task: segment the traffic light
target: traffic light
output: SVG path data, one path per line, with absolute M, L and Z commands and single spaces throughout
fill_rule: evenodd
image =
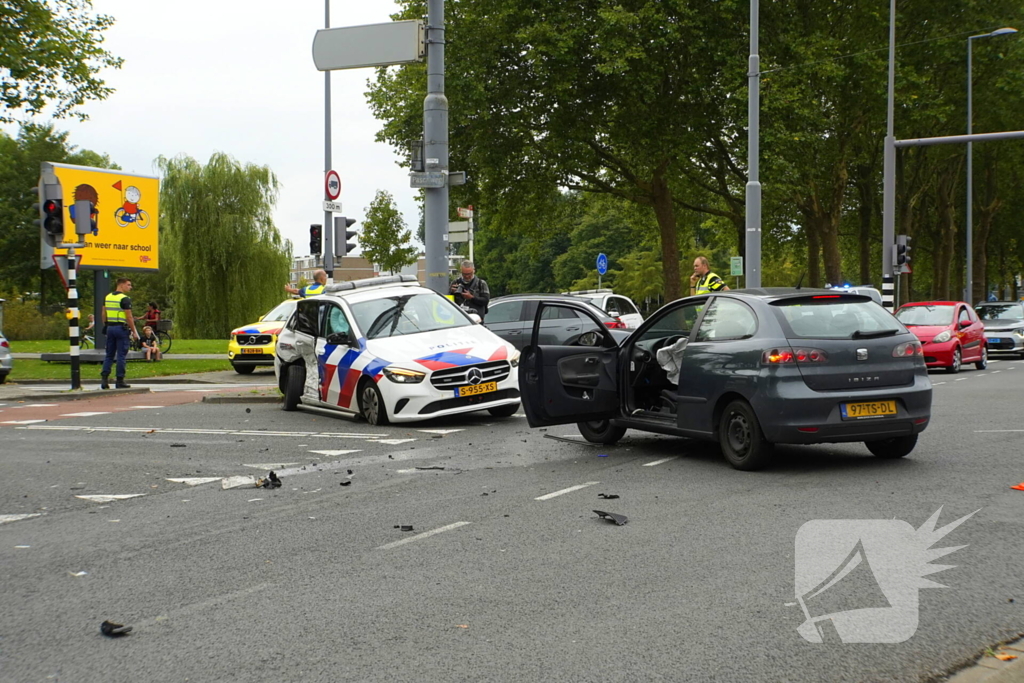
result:
M 310 227 L 310 255 L 320 255 L 322 252 L 322 225 L 318 224 L 312 224 Z
M 356 244 L 347 242 L 350 239 L 354 239 L 357 235 L 357 231 L 347 229 L 356 223 L 356 219 L 339 216 L 334 219 L 335 223 L 334 228 L 334 249 L 336 254 L 339 258 L 347 255 L 356 248 Z
M 80 200 L 73 203 L 69 208 L 69 213 L 74 225 L 76 234 L 81 235 L 93 234 L 94 236 L 98 234 L 97 220 L 98 216 L 98 211 L 94 203 L 86 200 Z M 81 220 L 79 216 L 83 217 Z
M 912 237 L 905 235 L 897 235 L 897 240 L 893 260 L 895 266 L 903 267 L 909 265 L 911 261 L 910 252 L 911 248 L 909 243 Z
M 42 228 L 41 233 L 45 243 L 51 247 L 56 248 L 63 242 L 64 234 L 64 218 L 61 188 L 59 184 L 41 182 L 36 189 L 39 201 L 34 204 L 34 208 L 38 209 L 40 217 L 35 222 Z

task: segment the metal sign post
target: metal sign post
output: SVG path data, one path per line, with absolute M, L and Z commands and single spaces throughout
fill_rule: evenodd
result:
M 596 265 L 599 274 L 598 283 L 598 289 L 601 289 L 602 276 L 607 273 L 608 267 L 608 257 L 604 253 L 600 253 L 597 258 Z

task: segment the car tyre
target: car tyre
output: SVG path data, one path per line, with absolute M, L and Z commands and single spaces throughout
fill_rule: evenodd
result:
M 3 373 L 5 374 L 0 374 L 0 384 L 3 384 L 7 379 L 8 373 Z
M 946 368 L 946 373 L 953 374 L 959 373 L 962 363 L 962 356 L 960 348 L 958 347 L 954 349 L 951 365 Z
M 577 426 L 582 435 L 588 442 L 608 445 L 612 445 L 618 442 L 626 432 L 626 428 L 613 425 L 609 419 L 594 421 L 578 422 Z
M 512 417 L 519 409 L 521 404 L 513 404 L 489 408 L 488 411 L 493 417 Z
M 285 382 L 283 405 L 284 411 L 295 411 L 300 402 L 304 389 L 306 375 L 305 367 L 297 364 L 286 366 L 287 376 Z
M 244 375 L 252 374 L 256 366 L 248 365 L 240 365 L 232 363 L 232 367 L 236 373 Z
M 982 351 L 982 355 L 980 360 L 975 363 L 976 370 L 986 370 L 988 362 L 987 353 L 987 347 L 983 346 Z
M 387 412 L 382 395 L 375 383 L 370 380 L 364 380 L 359 396 L 360 397 L 359 404 L 361 413 L 364 418 L 370 425 L 377 426 L 387 425 L 389 422 Z
M 739 470 L 752 471 L 764 467 L 771 458 L 771 444 L 765 438 L 751 406 L 745 400 L 734 400 L 727 405 L 721 416 L 718 431 L 720 446 L 723 455 L 732 467 Z
M 904 457 L 914 450 L 918 437 L 916 434 L 912 435 L 865 442 L 865 444 L 871 453 L 877 457 L 884 459 L 895 459 Z

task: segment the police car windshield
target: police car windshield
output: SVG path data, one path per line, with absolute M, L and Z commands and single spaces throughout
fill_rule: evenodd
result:
M 280 304 L 263 317 L 262 322 L 285 321 L 290 318 L 295 309 L 296 301 L 287 301 Z
M 351 308 L 359 329 L 363 331 L 367 339 L 374 339 L 428 332 L 472 325 L 472 321 L 449 301 L 435 294 L 419 293 L 381 298 L 352 304 Z

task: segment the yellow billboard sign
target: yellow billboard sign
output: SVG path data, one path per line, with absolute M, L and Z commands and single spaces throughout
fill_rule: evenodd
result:
M 44 163 L 43 175 L 53 174 L 58 180 L 63 198 L 65 242 L 72 243 L 84 241 L 87 246 L 75 250 L 80 259 L 80 268 L 120 270 L 159 270 L 159 178 L 135 175 L 121 171 L 54 163 Z M 75 233 L 75 201 L 87 200 L 93 203 L 94 227 L 90 234 L 80 236 Z M 66 255 L 67 249 L 49 249 L 44 243 L 41 265 L 52 266 L 52 255 Z

